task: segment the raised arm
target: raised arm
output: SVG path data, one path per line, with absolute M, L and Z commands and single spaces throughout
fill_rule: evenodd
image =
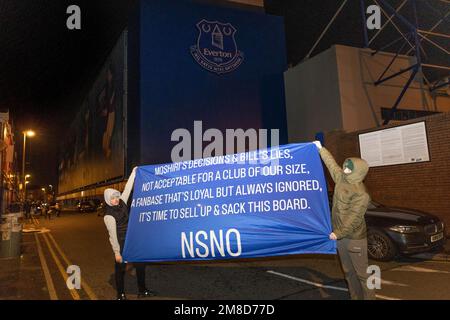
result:
M 124 189 L 120 197 L 122 201 L 124 201 L 126 204 L 128 201 L 130 194 L 133 187 L 136 173 L 137 167 L 134 167 L 132 172 L 129 177 Z
M 337 164 L 334 158 L 330 152 L 325 148 L 320 145 L 320 143 L 318 143 L 314 142 L 318 148 L 319 152 L 319 153 L 329 172 L 334 182 L 336 183 L 340 182 L 344 173 L 343 174 L 343 169 Z

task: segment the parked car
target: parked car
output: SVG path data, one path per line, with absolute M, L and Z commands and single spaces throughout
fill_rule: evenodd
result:
M 376 202 L 372 201 L 369 206 L 366 216 L 366 220 L 368 232 L 368 251 L 369 257 L 375 260 L 386 261 L 392 260 L 396 255 L 408 255 L 430 251 L 441 248 L 444 244 L 446 240 L 445 233 L 445 225 L 439 218 L 433 215 L 422 211 L 404 208 L 392 207 L 384 206 Z
M 78 208 L 79 212 L 94 212 L 96 211 L 96 207 L 94 203 L 91 201 L 82 201 L 78 204 Z
M 391 207 L 386 206 L 371 200 L 365 217 L 367 228 L 368 252 L 369 258 L 380 261 L 389 261 L 399 255 L 409 255 L 437 250 L 443 247 L 446 240 L 444 223 L 436 216 L 417 210 L 405 208 Z M 332 203 L 332 198 L 330 195 L 330 206 Z

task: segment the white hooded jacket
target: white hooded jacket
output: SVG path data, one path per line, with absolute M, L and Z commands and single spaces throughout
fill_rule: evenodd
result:
M 111 207 L 111 198 L 114 196 L 118 196 L 123 202 L 127 203 L 132 189 L 134 184 L 135 176 L 137 167 L 135 167 L 129 177 L 122 194 L 117 190 L 110 188 L 105 189 L 104 194 L 104 198 L 107 205 Z M 104 222 L 108 231 L 109 235 L 109 240 L 111 244 L 113 251 L 115 255 L 121 255 L 121 250 L 120 245 L 118 241 L 117 234 L 116 221 L 114 217 L 110 215 L 104 215 Z

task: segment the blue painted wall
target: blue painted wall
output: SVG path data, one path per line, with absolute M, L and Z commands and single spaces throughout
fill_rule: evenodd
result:
M 151 164 L 169 162 L 171 149 L 176 143 L 170 141 L 172 131 L 177 128 L 186 128 L 193 131 L 193 120 L 203 120 L 203 129 L 214 128 L 224 130 L 228 128 L 279 128 L 281 135 L 281 143 L 287 142 L 283 73 L 286 69 L 284 26 L 282 18 L 252 11 L 201 4 L 185 0 L 142 0 L 138 12 L 132 19 L 129 26 L 129 84 L 135 83 L 139 88 L 131 88 L 129 110 L 139 104 L 139 115 L 130 111 L 135 119 L 139 116 L 140 128 L 129 128 L 129 140 L 139 136 L 139 155 L 128 163 Z M 224 23 L 230 23 L 236 30 L 234 37 L 238 50 L 242 52 L 244 59 L 240 66 L 232 72 L 219 74 L 207 70 L 198 64 L 191 54 L 190 47 L 196 45 L 199 32 L 197 25 L 202 19 Z M 136 141 L 130 143 L 135 146 Z

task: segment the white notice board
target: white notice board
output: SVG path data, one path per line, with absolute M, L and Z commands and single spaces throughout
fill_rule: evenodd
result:
M 370 167 L 422 162 L 429 161 L 429 154 L 427 137 L 426 133 L 425 122 L 417 123 L 385 129 L 359 135 L 359 141 L 361 158 L 367 161 Z

